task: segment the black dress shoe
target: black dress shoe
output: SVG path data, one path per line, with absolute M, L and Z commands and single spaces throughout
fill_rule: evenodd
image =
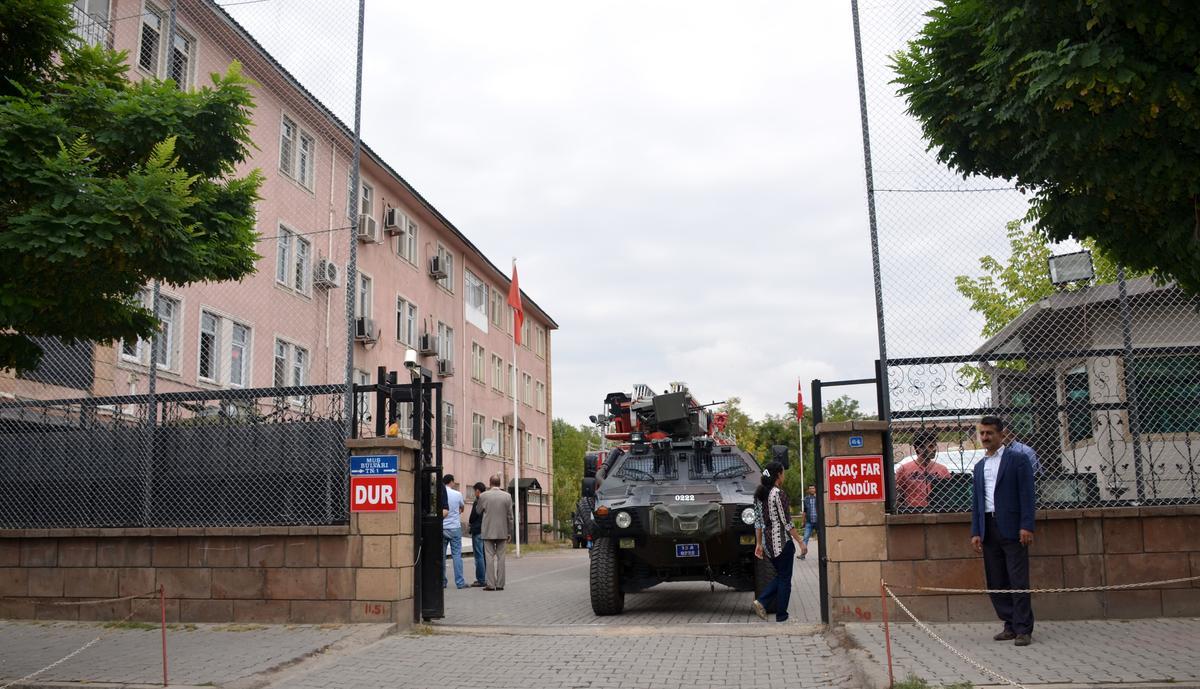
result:
M 1014 646 L 1027 646 L 1032 643 L 1031 634 L 1019 634 L 1015 636 Z
M 997 641 L 1007 641 L 1011 640 L 1016 639 L 1018 635 L 1010 629 L 1006 629 L 1001 632 L 996 634 L 993 639 Z

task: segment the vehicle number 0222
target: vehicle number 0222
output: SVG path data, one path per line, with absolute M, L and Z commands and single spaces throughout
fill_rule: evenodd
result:
M 674 496 L 675 502 L 695 502 L 695 495 L 680 494 Z

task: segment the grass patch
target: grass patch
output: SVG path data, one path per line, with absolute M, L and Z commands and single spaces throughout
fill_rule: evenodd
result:
M 152 630 L 159 629 L 161 625 L 146 622 L 134 621 L 115 621 L 105 623 L 102 628 L 109 629 L 134 630 Z
M 417 636 L 433 636 L 436 632 L 433 626 L 428 624 L 417 624 L 412 627 L 410 631 L 410 635 Z
M 251 632 L 266 629 L 266 625 L 254 624 L 230 624 L 215 628 L 216 631 L 231 632 Z

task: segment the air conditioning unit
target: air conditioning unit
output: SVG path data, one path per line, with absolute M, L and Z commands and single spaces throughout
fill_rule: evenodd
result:
M 384 220 L 383 224 L 386 234 L 391 235 L 396 235 L 403 232 L 406 224 L 406 218 L 402 211 L 398 208 L 387 208 L 384 215 Z
M 434 280 L 443 279 L 449 276 L 441 256 L 433 256 L 430 260 L 430 275 Z
M 365 317 L 357 317 L 355 320 L 355 341 L 372 343 L 377 341 L 377 333 L 375 324 L 373 319 Z
M 339 266 L 331 260 L 322 258 L 315 264 L 314 271 L 314 286 L 321 288 L 335 288 L 340 286 L 340 281 L 341 271 Z
M 377 241 L 377 224 L 375 219 L 366 213 L 359 216 L 357 236 L 360 241 L 367 242 L 373 242 Z
M 454 375 L 454 370 L 453 361 L 449 359 L 439 359 L 437 363 L 437 369 L 438 375 L 445 377 Z
M 436 336 L 431 333 L 422 333 L 418 339 L 417 348 L 420 354 L 425 355 L 437 354 L 437 341 Z

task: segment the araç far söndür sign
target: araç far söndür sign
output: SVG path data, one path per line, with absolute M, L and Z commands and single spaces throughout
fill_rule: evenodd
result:
M 885 500 L 883 459 L 881 455 L 866 455 L 862 456 L 837 456 L 825 458 L 829 500 L 833 502 L 881 502 Z

